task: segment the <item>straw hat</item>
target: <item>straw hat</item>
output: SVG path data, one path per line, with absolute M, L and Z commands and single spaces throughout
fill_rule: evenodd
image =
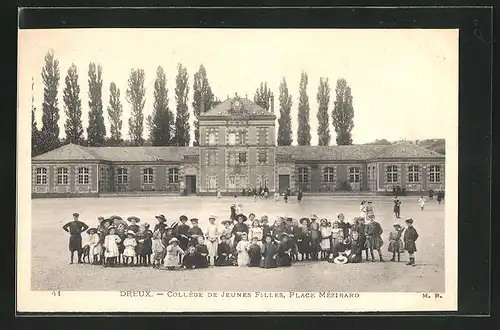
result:
M 131 221 L 135 220 L 137 223 L 141 221 L 140 220 L 138 217 L 135 216 L 131 216 L 127 218 L 127 221 L 131 222 Z
M 348 258 L 347 257 L 343 255 L 341 255 L 337 256 L 334 260 L 334 263 L 339 264 L 346 264 L 348 262 Z
M 172 244 L 174 242 L 178 242 L 178 239 L 174 237 L 175 238 L 170 239 L 168 244 Z
M 126 234 L 128 235 L 132 235 L 135 236 L 136 235 L 134 231 L 130 230 L 128 230 Z

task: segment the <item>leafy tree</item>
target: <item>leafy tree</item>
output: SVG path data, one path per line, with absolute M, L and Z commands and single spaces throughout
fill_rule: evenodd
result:
M 271 92 L 267 85 L 267 82 L 261 82 L 260 86 L 256 91 L 255 95 L 254 96 L 254 102 L 258 105 L 263 108 L 267 111 L 269 111 L 271 100 L 272 93 Z
M 354 124 L 353 120 L 354 116 L 354 111 L 352 102 L 353 98 L 351 93 L 351 89 L 344 78 L 342 78 L 337 80 L 336 93 L 336 99 L 334 103 L 334 108 L 332 112 L 332 118 L 333 124 L 336 134 L 336 139 L 337 145 L 351 145 L 353 141 L 351 133 Z
M 60 146 L 58 121 L 60 117 L 57 98 L 60 75 L 59 70 L 59 61 L 55 58 L 53 50 L 49 50 L 45 56 L 45 63 L 41 74 L 44 85 L 44 97 L 42 107 L 42 125 L 40 137 L 40 152 L 44 153 Z
M 292 143 L 292 137 L 291 116 L 292 98 L 288 91 L 287 83 L 284 77 L 279 88 L 280 116 L 278 120 L 278 135 L 277 142 L 279 146 L 290 146 Z
M 189 146 L 190 138 L 190 134 L 189 115 L 187 101 L 189 91 L 188 80 L 188 76 L 187 69 L 179 63 L 177 67 L 178 71 L 176 78 L 176 83 L 175 96 L 177 105 L 176 109 L 175 130 L 174 143 L 173 145 L 180 146 Z
M 101 65 L 97 65 L 94 63 L 90 63 L 89 66 L 88 77 L 89 89 L 88 93 L 89 99 L 89 115 L 87 131 L 88 145 L 91 146 L 103 146 L 105 142 L 106 130 L 104 122 L 102 98 L 102 69 Z
M 83 141 L 83 136 L 82 113 L 80 95 L 79 97 L 80 89 L 78 82 L 78 75 L 77 68 L 73 63 L 68 70 L 65 79 L 65 88 L 63 91 L 63 98 L 65 111 L 67 119 L 65 125 L 66 143 L 81 144 Z
M 144 141 L 143 135 L 144 123 L 144 117 L 143 112 L 145 101 L 145 89 L 144 85 L 145 77 L 144 69 L 132 69 L 128 81 L 128 87 L 126 91 L 126 97 L 131 107 L 131 115 L 128 121 L 129 125 L 129 133 L 130 139 L 135 146 L 142 146 Z
M 169 108 L 168 90 L 166 86 L 167 81 L 165 73 L 163 68 L 160 65 L 157 69 L 157 77 L 154 86 L 154 93 L 153 116 L 148 116 L 147 121 L 149 128 L 149 142 L 154 146 L 169 146 L 172 138 L 173 122 L 173 115 Z
M 32 88 L 31 109 L 31 123 L 32 121 L 31 128 L 31 151 L 32 157 L 36 156 L 39 154 L 40 144 L 40 131 L 38 130 L 35 113 L 36 115 L 36 108 L 34 104 L 34 92 L 33 94 L 34 86 L 34 80 L 32 76 Z
M 193 145 L 198 147 L 199 143 L 199 125 L 198 118 L 201 112 L 206 112 L 213 106 L 214 98 L 209 82 L 207 77 L 206 70 L 203 65 L 200 65 L 198 72 L 196 72 L 194 76 L 193 89 L 193 100 L 192 104 L 193 108 L 193 112 L 196 118 L 194 122 L 195 128 Z
M 121 133 L 123 121 L 122 120 L 123 107 L 120 100 L 120 89 L 116 87 L 115 83 L 111 81 L 110 88 L 110 93 L 108 109 L 108 116 L 110 123 L 110 130 L 111 136 L 106 144 L 114 146 L 119 145 L 122 141 L 122 133 Z
M 308 98 L 307 94 L 307 90 L 308 78 L 307 73 L 302 72 L 301 77 L 299 93 L 298 118 L 298 126 L 297 139 L 298 145 L 303 146 L 309 146 L 310 144 L 311 137 L 309 119 L 310 110 Z
M 317 135 L 318 133 L 318 146 L 328 146 L 330 142 L 329 118 L 329 114 L 328 110 L 330 99 L 330 92 L 331 90 L 329 85 L 328 78 L 320 78 L 317 96 L 318 105 L 319 105 L 317 114 L 318 124 Z

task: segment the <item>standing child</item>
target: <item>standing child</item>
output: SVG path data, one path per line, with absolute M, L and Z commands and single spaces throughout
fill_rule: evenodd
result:
M 215 215 L 211 215 L 210 217 L 209 215 L 209 224 L 206 231 L 205 236 L 206 234 L 207 243 L 206 243 L 208 251 L 208 262 L 212 267 L 215 263 L 215 259 L 217 256 L 217 252 L 218 240 L 220 235 L 218 227 L 215 223 L 216 217 Z
M 252 241 L 254 237 L 257 238 L 258 241 L 262 241 L 263 235 L 263 230 L 260 225 L 260 221 L 259 220 L 254 218 L 252 221 L 252 226 L 249 230 L 249 240 Z
M 97 228 L 90 228 L 86 231 L 89 235 L 89 240 L 88 244 L 89 246 L 89 255 L 92 256 L 92 264 L 94 265 L 98 263 L 99 258 L 101 254 L 102 247 L 100 243 L 99 232 L 98 234 Z
M 146 264 L 146 249 L 147 251 L 146 241 L 147 237 L 146 228 L 143 224 L 139 228 L 137 235 L 136 233 L 137 245 L 136 249 L 137 255 L 137 265 L 140 266 L 145 266 Z
M 404 240 L 404 250 L 408 251 L 409 257 L 409 261 L 405 264 L 415 266 L 415 261 L 414 254 L 417 250 L 416 245 L 416 243 L 415 243 L 419 236 L 417 231 L 416 230 L 413 226 L 413 219 L 408 217 L 405 221 L 407 227 L 404 231 L 403 242 Z
M 146 232 L 145 243 L 145 250 L 146 262 L 146 266 L 150 266 L 151 264 L 151 255 L 153 254 L 152 247 L 152 239 L 153 233 L 150 229 L 150 225 L 147 223 L 145 223 Z
M 262 230 L 262 243 L 265 243 L 265 236 L 270 235 L 271 233 L 271 228 L 268 223 L 268 217 L 269 216 L 265 215 L 263 216 L 262 216 L 260 221 Z
M 121 241 L 120 242 L 118 245 L 119 254 L 118 257 L 118 264 L 125 264 L 125 259 L 123 255 L 125 247 L 123 243 L 127 236 L 125 232 L 126 228 L 124 224 L 122 223 L 120 223 L 117 228 L 117 235 L 119 236 Z
M 132 230 L 128 230 L 126 234 L 127 234 L 127 238 L 125 239 L 123 243 L 125 248 L 124 251 L 125 264 L 128 265 L 133 265 L 134 263 L 134 259 L 136 256 L 136 250 L 137 242 L 135 238 L 135 232 Z
M 236 250 L 238 254 L 237 257 L 237 262 L 239 267 L 244 267 L 248 266 L 249 260 L 248 248 L 249 246 L 248 236 L 247 233 L 242 233 L 241 238 L 241 240 L 237 243 Z
M 163 260 L 164 258 L 164 251 L 165 247 L 162 241 L 162 236 L 160 230 L 158 229 L 153 233 L 152 240 L 152 245 L 153 259 L 152 264 L 153 268 L 160 268 Z
M 276 246 L 272 240 L 272 236 L 270 235 L 266 235 L 265 238 L 265 242 L 263 246 L 262 245 L 261 254 L 262 254 L 260 267 L 265 268 L 276 268 L 277 266 L 277 258 L 278 250 Z
M 401 201 L 396 197 L 398 196 L 394 196 L 394 201 L 393 211 L 395 215 L 395 217 L 399 219 L 400 217 L 400 213 Z
M 253 236 L 251 243 L 248 247 L 249 261 L 249 266 L 252 267 L 259 267 L 261 259 L 261 244 L 262 244 L 258 237 Z
M 105 259 L 104 264 L 105 268 L 108 265 L 112 266 L 112 267 L 116 265 L 116 261 L 119 254 L 118 247 L 118 243 L 121 241 L 119 236 L 117 235 L 116 234 L 116 227 L 113 225 L 108 228 L 109 232 L 105 239 L 104 245 L 105 251 Z
M 418 201 L 418 204 L 421 209 L 421 211 L 424 211 L 425 200 L 423 196 L 421 196 Z
M 225 238 L 225 243 L 232 247 L 232 236 L 233 238 L 232 229 L 233 221 L 231 220 L 224 220 L 221 222 L 224 227 L 221 232 L 221 242 L 223 237 Z
M 320 220 L 320 228 L 321 240 L 320 244 L 321 254 L 321 260 L 326 260 L 330 252 L 331 248 L 330 240 L 331 236 L 331 228 L 326 218 L 324 218 Z
M 240 240 L 241 242 L 242 236 L 243 234 L 248 235 L 249 231 L 249 230 L 248 226 L 243 222 L 247 221 L 247 217 L 246 216 L 242 214 L 238 214 L 237 217 L 238 223 L 235 224 L 232 229 L 232 233 L 234 236 L 233 244 L 235 249 Z
M 339 256 L 339 253 L 344 251 L 344 233 L 342 229 L 339 225 L 339 221 L 337 220 L 333 222 L 333 227 L 331 230 L 331 247 L 332 255 L 331 260 L 332 260 Z
M 311 235 L 309 229 L 310 218 L 300 218 L 299 233 L 297 238 L 297 242 L 298 252 L 301 256 L 301 261 L 308 260 L 310 259 L 311 251 Z
M 383 241 L 381 237 L 383 231 L 379 223 L 375 219 L 373 212 L 368 215 L 369 222 L 365 229 L 365 237 L 366 235 L 365 247 L 369 250 L 371 255 L 372 261 L 374 261 L 374 255 L 373 250 L 377 250 L 379 258 L 382 263 L 384 261 L 382 257 L 381 250 L 382 245 L 383 247 Z
M 402 235 L 401 226 L 397 223 L 396 222 L 393 226 L 394 230 L 390 232 L 389 236 L 389 240 L 388 251 L 393 253 L 392 254 L 392 258 L 389 260 L 393 262 L 395 261 L 396 254 L 398 263 L 400 260 L 400 253 L 403 252 L 403 243 L 401 239 L 401 233 Z
M 223 235 L 223 236 L 220 237 L 220 243 L 218 244 L 217 251 L 217 257 L 215 260 L 215 266 L 227 266 L 228 264 L 228 259 L 231 251 L 230 250 L 230 246 L 227 242 L 227 237 Z
M 183 250 L 186 251 L 189 243 L 188 233 L 190 228 L 186 223 L 188 219 L 186 215 L 181 215 L 179 219 L 181 223 L 176 227 L 174 233 L 173 231 L 173 235 L 178 239 L 178 243 L 179 247 Z
M 180 265 L 179 260 L 182 259 L 183 254 L 184 256 L 184 252 L 178 245 L 179 241 L 177 238 L 173 237 L 168 243 L 168 245 L 166 249 L 166 253 L 164 261 L 165 267 L 170 270 L 174 269 Z
M 167 221 L 166 217 L 162 214 L 158 214 L 160 215 L 155 216 L 158 222 L 155 226 L 153 230 L 153 232 L 157 232 L 155 231 L 159 230 L 161 236 L 165 231 L 165 230 L 167 227 Z
M 357 232 L 359 236 L 359 240 L 361 253 L 361 255 L 363 250 L 365 251 L 366 259 L 367 261 L 368 259 L 368 250 L 365 246 L 366 241 L 365 230 L 366 225 L 365 224 L 365 218 L 361 217 L 357 217 L 355 218 L 354 219 L 354 224 L 352 228 L 351 232 Z
M 189 246 L 196 246 L 198 243 L 198 239 L 199 237 L 203 237 L 203 232 L 199 226 L 198 225 L 198 220 L 197 218 L 193 218 L 189 221 L 191 221 L 192 226 L 188 231 L 189 242 Z
M 140 225 L 136 224 L 140 222 L 140 219 L 138 217 L 134 216 L 131 216 L 126 219 L 131 223 L 128 227 L 128 229 L 133 231 L 137 234 L 139 230 L 139 226 Z

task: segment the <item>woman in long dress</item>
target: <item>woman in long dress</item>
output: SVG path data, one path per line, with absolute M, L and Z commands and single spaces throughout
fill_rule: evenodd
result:
M 249 262 L 249 258 L 248 249 L 249 245 L 248 236 L 246 233 L 242 233 L 241 240 L 237 243 L 236 250 L 238 254 L 237 257 L 237 262 L 239 267 L 244 267 L 248 266 Z
M 118 244 L 121 240 L 119 236 L 117 235 L 116 234 L 116 228 L 115 226 L 111 226 L 107 229 L 109 230 L 109 235 L 107 235 L 104 241 L 104 246 L 105 250 L 104 254 L 105 258 L 104 266 L 110 265 L 113 266 L 116 264 L 116 260 L 119 254 L 119 251 Z
M 320 230 L 321 238 L 320 247 L 322 254 L 321 260 L 326 260 L 330 252 L 331 248 L 330 240 L 331 236 L 331 227 L 328 222 L 327 218 L 323 218 L 320 222 Z

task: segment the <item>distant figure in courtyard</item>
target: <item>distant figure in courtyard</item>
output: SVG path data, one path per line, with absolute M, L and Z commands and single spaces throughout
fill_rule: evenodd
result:
M 429 195 L 428 195 L 430 200 L 433 200 L 434 194 L 434 193 L 433 189 L 430 189 L 429 191 Z
M 71 254 L 70 263 L 73 264 L 74 262 L 74 253 L 77 251 L 78 263 L 82 263 L 81 256 L 82 258 L 82 239 L 81 234 L 89 228 L 87 224 L 79 220 L 79 213 L 73 213 L 73 221 L 68 222 L 62 227 L 64 231 L 68 232 L 70 234 L 69 243 L 69 250 Z
M 425 201 L 425 200 L 423 196 L 421 196 L 418 201 L 418 204 L 421 209 L 421 211 L 424 211 Z
M 437 193 L 437 200 L 439 204 L 441 204 L 442 198 L 442 193 L 443 192 L 439 191 Z
M 300 188 L 297 195 L 297 199 L 298 203 L 300 203 L 302 199 L 303 195 L 302 191 Z
M 217 198 L 221 198 L 221 192 L 219 188 L 217 188 Z
M 393 207 L 393 211 L 395 215 L 395 217 L 399 219 L 400 217 L 400 212 L 401 202 L 395 195 L 393 201 L 394 205 Z

